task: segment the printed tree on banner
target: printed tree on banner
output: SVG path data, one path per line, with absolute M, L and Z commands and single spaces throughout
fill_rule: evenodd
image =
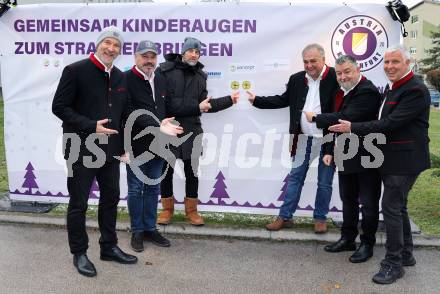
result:
M 284 183 L 283 187 L 281 189 L 282 193 L 280 195 L 277 200 L 280 201 L 284 201 L 285 196 L 287 192 L 287 184 L 289 175 L 287 175 L 283 181 Z
M 217 198 L 218 200 L 218 204 L 224 204 L 224 202 L 222 199 L 230 198 L 226 190 L 227 187 L 224 182 L 225 178 L 221 171 L 220 171 L 216 177 L 215 179 L 217 180 L 214 186 L 213 185 L 214 190 L 210 197 L 213 198 Z
M 99 192 L 99 187 L 96 180 L 96 176 L 93 180 L 89 194 L 90 197 L 94 197 L 97 198 L 97 194 L 93 193 L 95 192 Z
M 24 183 L 22 185 L 23 188 L 27 188 L 29 194 L 32 194 L 32 188 L 39 188 L 35 180 L 36 178 L 36 177 L 33 172 L 34 169 L 31 163 L 29 162 L 26 168 L 26 173 L 24 177 L 25 179 Z

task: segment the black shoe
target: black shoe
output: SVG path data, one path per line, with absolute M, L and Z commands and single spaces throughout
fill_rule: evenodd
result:
M 394 267 L 388 264 L 381 264 L 381 267 L 378 273 L 374 275 L 372 279 L 374 283 L 381 284 L 391 284 L 395 282 L 395 281 L 403 276 L 405 272 L 403 268 L 404 267 Z
M 403 255 L 402 258 L 402 265 L 405 266 L 414 266 L 416 264 L 416 260 L 412 254 L 411 255 L 407 256 L 409 255 Z
M 324 249 L 325 251 L 333 253 L 345 251 L 352 251 L 356 250 L 356 246 L 354 241 L 349 241 L 345 239 L 342 238 L 337 241 L 331 244 L 325 246 Z
M 93 263 L 90 261 L 85 253 L 81 253 L 83 254 L 75 254 L 73 257 L 73 263 L 74 265 L 77 269 L 80 274 L 89 277 L 93 277 L 97 275 L 97 272 L 95 268 Z
M 151 242 L 156 245 L 162 247 L 170 247 L 170 241 L 164 237 L 156 230 L 152 231 L 145 231 L 144 234 L 144 240 Z
M 132 248 L 135 252 L 140 252 L 144 251 L 143 238 L 143 234 L 141 233 L 132 233 L 130 244 Z
M 373 256 L 373 250 L 374 246 L 373 246 L 366 244 L 361 243 L 359 247 L 353 254 L 349 259 L 350 262 L 355 263 L 359 263 L 367 261 L 369 258 Z
M 101 260 L 110 261 L 114 261 L 123 264 L 133 264 L 137 262 L 137 257 L 129 254 L 124 253 L 119 247 L 115 245 L 111 248 L 106 250 L 105 251 L 101 250 L 100 258 Z

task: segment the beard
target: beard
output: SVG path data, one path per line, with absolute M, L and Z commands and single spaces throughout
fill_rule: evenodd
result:
M 355 82 L 353 81 L 348 81 L 346 82 L 341 82 L 340 85 L 345 91 L 347 91 L 351 89 L 355 86 Z
M 184 62 L 191 66 L 195 66 L 197 63 L 197 61 L 187 60 L 184 61 Z

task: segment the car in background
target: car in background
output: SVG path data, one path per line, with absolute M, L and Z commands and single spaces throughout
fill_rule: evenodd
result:
M 438 108 L 440 105 L 440 92 L 435 89 L 430 88 L 429 91 L 431 99 L 431 105 Z

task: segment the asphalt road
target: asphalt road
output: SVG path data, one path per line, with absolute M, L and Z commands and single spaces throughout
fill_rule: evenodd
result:
M 440 250 L 421 248 L 416 249 L 417 266 L 407 269 L 405 277 L 392 285 L 384 286 L 373 284 L 371 278 L 378 268 L 378 264 L 384 253 L 384 247 L 376 248 L 374 258 L 363 264 L 352 264 L 348 262 L 349 253 L 330 254 L 323 251 L 324 244 L 313 242 L 302 243 L 298 242 L 254 241 L 214 239 L 187 237 L 171 237 L 172 244 L 171 248 L 160 248 L 148 243 L 144 252 L 137 255 L 140 261 L 135 265 L 124 265 L 99 260 L 98 231 L 89 230 L 90 246 L 88 254 L 98 270 L 98 277 L 88 278 L 79 275 L 72 264 L 72 257 L 68 251 L 66 230 L 60 228 L 25 225 L 0 224 L 0 293 L 177 293 L 370 293 L 440 293 Z M 129 251 L 129 233 L 119 232 L 119 243 L 122 248 Z

